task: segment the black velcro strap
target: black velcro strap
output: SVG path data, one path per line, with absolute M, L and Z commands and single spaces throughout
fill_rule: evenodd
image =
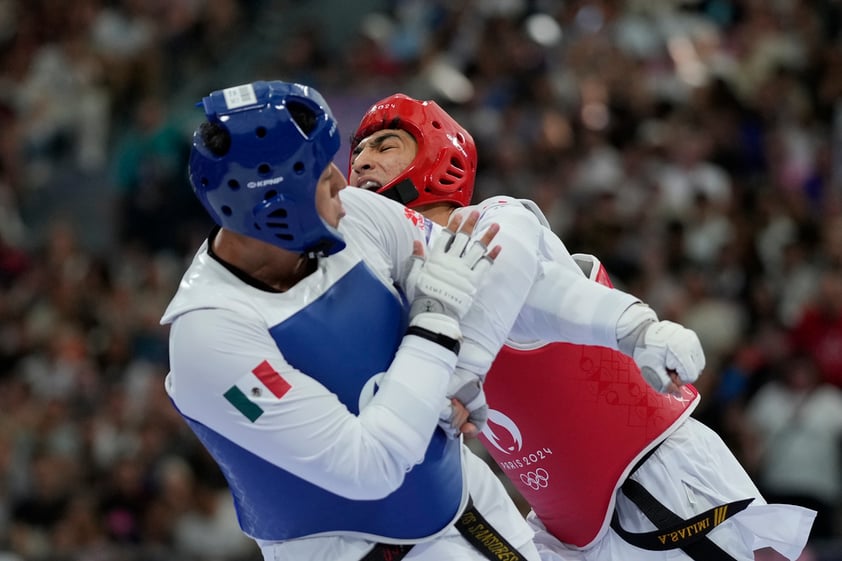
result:
M 406 179 L 386 190 L 380 192 L 380 194 L 400 203 L 404 205 L 407 205 L 419 197 L 419 192 L 410 179 Z
M 728 503 L 718 506 L 685 520 L 674 513 L 656 499 L 639 482 L 628 478 L 621 487 L 624 493 L 658 529 L 650 532 L 638 533 L 627 532 L 620 524 L 618 512 L 615 508 L 610 527 L 622 538 L 629 543 L 642 549 L 658 551 L 680 548 L 690 557 L 696 561 L 734 561 L 734 558 L 709 539 L 707 534 L 726 520 L 746 508 L 755 499 L 751 498 Z
M 415 335 L 429 340 L 442 346 L 458 355 L 460 350 L 461 345 L 459 340 L 440 334 L 418 326 L 411 326 L 406 330 L 406 335 Z
M 415 544 L 398 545 L 400 544 L 389 544 L 377 543 L 372 550 L 367 553 L 360 561 L 399 561 L 405 557 Z
M 490 561 L 526 561 L 525 557 L 502 536 L 476 509 L 470 498 L 467 507 L 455 525 L 465 539 L 469 542 Z

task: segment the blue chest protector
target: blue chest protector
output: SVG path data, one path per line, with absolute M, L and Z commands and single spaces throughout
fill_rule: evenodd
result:
M 258 457 L 200 423 L 187 419 L 191 427 L 217 461 L 229 484 L 243 531 L 254 538 L 275 541 L 319 534 L 361 533 L 386 541 L 418 540 L 438 532 L 454 519 L 460 506 L 463 485 L 459 440 L 448 439 L 440 429 L 436 429 L 423 461 L 408 473 L 402 486 L 386 498 L 368 501 L 350 500 L 324 490 Z M 327 386 L 354 414 L 358 413 L 361 389 L 370 378 L 388 368 L 406 329 L 406 308 L 362 263 L 358 263 L 317 300 L 285 321 L 269 329 L 288 363 Z M 324 341 L 324 348 L 317 352 L 312 351 L 312 341 Z

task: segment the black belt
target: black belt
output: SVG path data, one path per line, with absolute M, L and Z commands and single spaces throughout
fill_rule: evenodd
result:
M 684 520 L 661 503 L 639 483 L 629 476 L 621 486 L 623 492 L 644 514 L 656 527 L 655 531 L 640 533 L 629 532 L 622 528 L 616 507 L 612 517 L 611 527 L 623 540 L 642 549 L 659 551 L 680 548 L 694 561 L 735 561 L 733 557 L 708 538 L 707 534 L 726 520 L 746 508 L 755 499 L 751 498 L 726 503 Z M 632 469 L 630 475 L 652 455 L 654 448 Z
M 525 557 L 504 538 L 477 510 L 470 498 L 467 507 L 455 524 L 460 533 L 490 561 L 525 561 Z M 408 554 L 414 544 L 399 545 L 378 543 L 361 561 L 399 561 Z

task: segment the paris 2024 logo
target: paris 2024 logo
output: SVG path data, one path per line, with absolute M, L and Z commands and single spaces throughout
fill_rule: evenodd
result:
M 514 421 L 499 411 L 490 408 L 488 422 L 482 434 L 489 447 L 489 451 L 509 478 L 518 478 L 525 485 L 536 491 L 549 487 L 550 474 L 542 465 L 553 453 L 551 448 L 547 447 L 524 451 L 522 433 Z

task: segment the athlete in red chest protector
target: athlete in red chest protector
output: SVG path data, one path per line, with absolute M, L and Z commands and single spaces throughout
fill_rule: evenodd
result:
M 505 329 L 503 349 L 474 371 L 487 377 L 479 393 L 452 392 L 470 413 L 470 422 L 462 425 L 463 433 L 486 426 L 480 437 L 487 450 L 533 508 L 528 517 L 536 533 L 535 542 L 544 561 L 752 561 L 755 551 L 772 548 L 791 561 L 798 558 L 805 546 L 816 512 L 791 505 L 768 504 L 720 437 L 690 416 L 700 397 L 692 384 L 705 362 L 694 356 L 698 343 L 688 340 L 685 328 L 665 321 L 656 361 L 623 342 L 628 338 L 626 314 L 593 303 L 588 296 L 612 286 L 605 271 L 593 256 L 571 256 L 549 229 L 534 203 L 499 196 L 474 206 L 500 223 L 502 235 L 525 213 L 543 224 L 539 238 L 507 239 L 505 253 L 542 254 L 543 281 L 567 266 L 556 282 L 537 281 L 513 325 L 501 327 L 494 314 L 511 305 L 511 282 L 498 292 L 497 308 L 489 311 L 488 331 Z M 439 224 L 471 202 L 478 154 L 469 133 L 436 104 L 396 94 L 375 103 L 363 117 L 352 139 L 349 173 L 350 185 L 376 191 L 407 205 Z M 558 305 L 571 308 L 590 321 L 552 324 L 567 336 L 548 339 L 546 327 Z M 458 361 L 474 359 L 463 348 Z M 513 267 L 513 283 L 521 271 Z

